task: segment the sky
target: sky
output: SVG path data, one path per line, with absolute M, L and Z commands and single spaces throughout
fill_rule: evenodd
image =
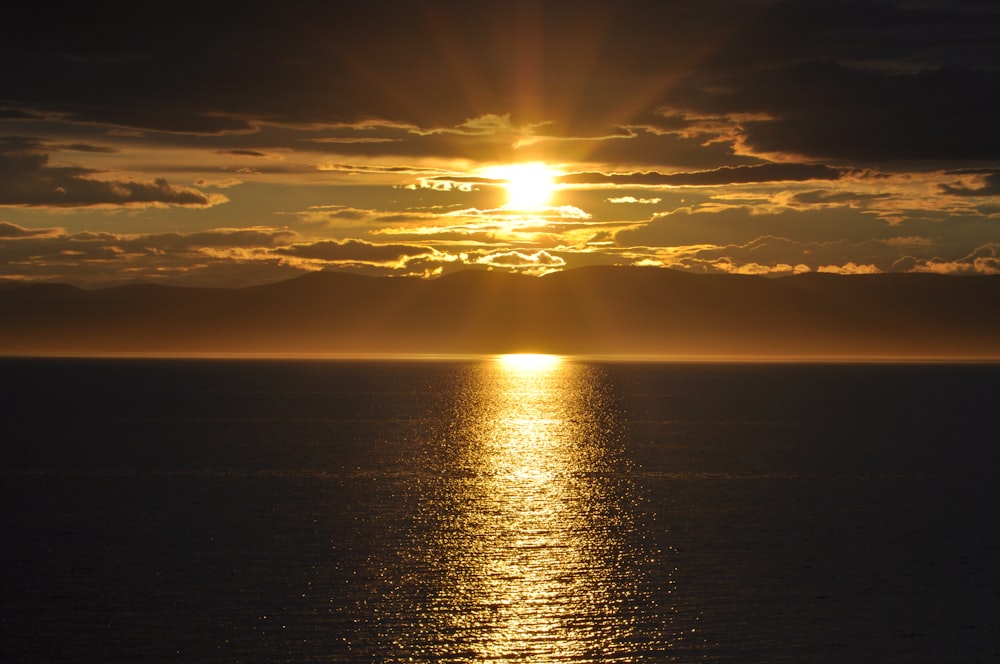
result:
M 756 274 L 922 272 L 963 274 L 1000 273 L 1000 5 L 990 0 L 837 1 L 703 0 L 696 2 L 306 2 L 32 3 L 0 38 L 0 280 L 61 282 L 96 287 L 134 281 L 233 287 L 272 282 L 323 269 L 371 275 L 432 277 L 462 270 L 487 269 L 537 275 L 589 265 L 654 265 L 695 272 Z

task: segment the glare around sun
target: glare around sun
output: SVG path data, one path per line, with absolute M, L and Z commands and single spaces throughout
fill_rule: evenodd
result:
M 502 181 L 508 197 L 504 207 L 521 210 L 528 210 L 546 206 L 550 204 L 556 188 L 555 180 L 556 172 L 544 163 L 536 162 L 492 167 L 486 172 L 489 176 Z

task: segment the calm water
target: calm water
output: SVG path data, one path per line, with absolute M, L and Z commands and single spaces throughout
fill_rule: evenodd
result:
M 561 362 L 524 365 L 500 361 L 381 362 L 2 359 L 0 642 L 4 662 L 343 662 L 348 661 L 983 662 L 1000 660 L 1000 457 L 996 417 L 1000 365 L 709 365 Z

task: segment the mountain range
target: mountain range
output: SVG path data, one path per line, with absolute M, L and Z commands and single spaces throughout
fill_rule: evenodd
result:
M 465 271 L 434 279 L 369 277 L 337 272 L 315 272 L 274 284 L 231 289 L 136 284 L 91 290 L 56 284 L 4 284 L 0 291 L 0 354 L 96 353 L 333 355 L 404 354 L 465 354 L 526 352 L 685 359 L 726 358 L 884 358 L 1000 359 L 1000 275 L 952 276 L 929 274 L 840 275 L 811 273 L 776 278 L 742 275 L 706 275 L 649 267 L 588 267 L 537 277 L 486 271 Z

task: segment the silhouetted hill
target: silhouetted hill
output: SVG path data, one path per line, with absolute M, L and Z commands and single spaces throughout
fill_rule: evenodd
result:
M 1000 357 L 1000 277 L 899 274 L 845 276 L 813 273 L 781 278 L 729 275 L 699 275 L 657 268 L 591 267 L 552 274 L 541 278 L 482 271 L 461 272 L 437 279 L 373 278 L 341 273 L 312 273 L 283 282 L 240 289 L 186 288 L 139 284 L 92 291 L 57 285 L 6 286 L 0 290 L 0 352 L 245 353 L 492 353 L 526 351 L 611 355 L 808 357 Z

